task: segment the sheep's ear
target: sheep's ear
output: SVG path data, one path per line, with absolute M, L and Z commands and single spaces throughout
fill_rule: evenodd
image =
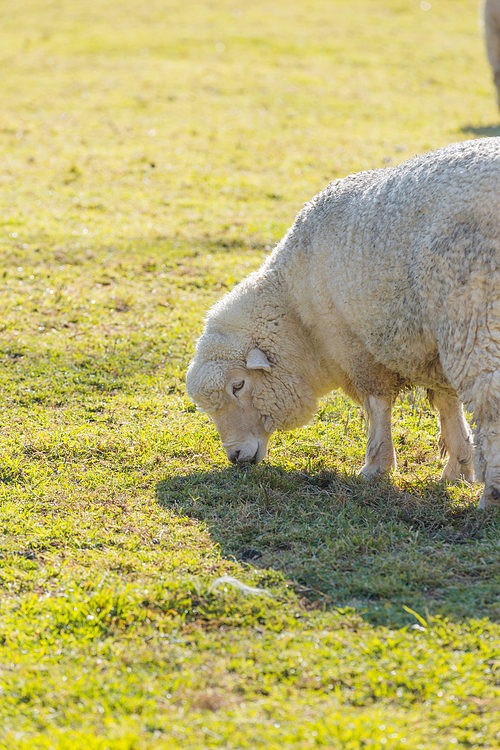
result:
M 258 348 L 254 348 L 249 352 L 247 356 L 246 365 L 248 369 L 261 369 L 265 370 L 269 372 L 271 369 L 271 365 L 266 355 L 263 351 Z

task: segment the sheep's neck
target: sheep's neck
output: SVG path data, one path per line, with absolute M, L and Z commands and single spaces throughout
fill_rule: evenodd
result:
M 324 396 L 342 385 L 342 376 L 337 367 L 328 361 L 327 353 L 322 351 L 321 343 L 314 334 L 310 327 L 305 324 L 294 305 L 285 281 L 275 268 L 270 268 L 259 278 L 259 286 L 267 291 L 260 297 L 266 301 L 261 303 L 257 315 L 264 321 L 268 320 L 269 299 L 274 307 L 273 313 L 276 324 L 276 332 L 273 338 L 280 350 L 280 354 L 286 354 L 285 350 L 279 346 L 281 342 L 286 340 L 288 351 L 300 352 L 300 365 L 303 375 L 317 398 Z M 256 329 L 260 328 L 259 322 Z

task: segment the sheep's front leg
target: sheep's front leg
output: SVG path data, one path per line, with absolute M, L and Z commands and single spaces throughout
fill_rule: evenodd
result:
M 396 457 L 391 434 L 391 415 L 392 403 L 390 399 L 372 396 L 366 396 L 365 401 L 365 409 L 368 421 L 368 438 L 366 452 L 365 464 L 359 474 L 369 479 L 383 473 L 396 469 Z
M 474 451 L 471 431 L 465 419 L 462 405 L 458 398 L 436 391 L 428 391 L 429 402 L 438 409 L 441 429 L 438 442 L 441 458 L 448 456 L 448 460 L 442 472 L 441 481 L 453 482 L 463 477 L 470 482 L 474 482 Z

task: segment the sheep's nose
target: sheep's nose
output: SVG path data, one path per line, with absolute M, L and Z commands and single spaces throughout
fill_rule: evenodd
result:
M 229 459 L 233 464 L 241 466 L 245 464 L 256 464 L 256 459 L 258 448 L 254 455 L 250 457 L 240 458 L 241 452 L 240 450 L 236 450 L 230 454 Z

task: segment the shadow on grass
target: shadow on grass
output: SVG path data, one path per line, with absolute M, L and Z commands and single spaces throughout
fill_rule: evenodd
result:
M 470 125 L 463 126 L 461 130 L 463 133 L 470 134 L 474 135 L 478 137 L 491 137 L 500 136 L 500 124 L 492 125 L 480 127 L 477 127 Z
M 166 478 L 157 485 L 157 499 L 162 506 L 205 523 L 213 540 L 219 544 L 222 555 L 259 568 L 279 571 L 303 599 L 305 606 L 338 607 L 353 606 L 370 621 L 398 626 L 411 620 L 402 606 L 425 612 L 456 618 L 487 617 L 500 620 L 500 607 L 497 596 L 500 570 L 500 515 L 495 512 L 477 512 L 476 503 L 456 499 L 461 494 L 435 482 L 398 488 L 387 478 L 370 484 L 358 478 L 323 470 L 313 473 L 286 471 L 269 464 L 241 471 L 233 467 Z

